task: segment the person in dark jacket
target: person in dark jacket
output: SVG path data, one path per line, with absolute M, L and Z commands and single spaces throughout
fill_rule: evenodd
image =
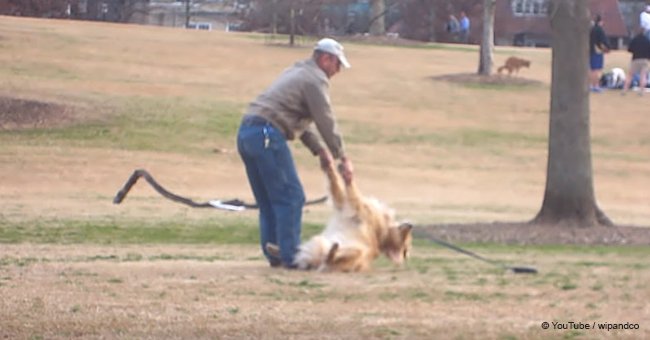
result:
M 622 94 L 625 94 L 630 88 L 633 79 L 635 75 L 639 74 L 639 84 L 640 90 L 639 95 L 643 95 L 647 80 L 647 75 L 649 66 L 650 52 L 650 41 L 645 36 L 643 31 L 640 31 L 630 42 L 628 46 L 628 50 L 632 55 L 632 59 L 629 68 Z
M 602 17 L 598 15 L 594 18 L 594 22 L 590 32 L 589 50 L 590 56 L 590 91 L 595 92 L 602 92 L 602 90 L 599 83 L 604 64 L 604 54 L 609 52 L 610 46 L 605 32 L 602 26 Z

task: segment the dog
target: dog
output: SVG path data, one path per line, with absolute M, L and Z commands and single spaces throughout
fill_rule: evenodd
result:
M 330 162 L 324 169 L 329 185 L 330 200 L 334 211 L 331 218 L 323 231 L 306 242 L 301 244 L 294 260 L 294 265 L 299 269 L 308 270 L 348 272 L 367 271 L 371 266 L 371 262 L 383 253 L 395 264 L 401 265 L 409 255 L 412 241 L 411 231 L 413 226 L 409 223 L 398 223 L 395 218 L 395 211 L 391 209 L 376 199 L 363 196 L 353 182 L 348 183 L 343 180 Z M 277 245 L 268 243 L 264 246 L 272 256 L 279 256 L 279 249 Z
M 504 65 L 498 68 L 497 72 L 500 74 L 505 68 L 508 72 L 509 77 L 513 72 L 518 75 L 519 70 L 524 67 L 529 68 L 531 63 L 529 60 L 524 59 L 512 56 L 505 61 Z

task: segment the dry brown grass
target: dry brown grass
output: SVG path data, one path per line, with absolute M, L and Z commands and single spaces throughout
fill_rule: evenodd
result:
M 518 276 L 487 269 L 479 262 L 445 252 L 422 250 L 406 269 L 393 269 L 385 262 L 371 273 L 357 274 L 293 272 L 261 267 L 257 248 L 234 246 L 130 246 L 108 247 L 82 246 L 21 246 L 3 246 L 6 261 L 16 261 L 3 267 L 0 282 L 2 317 L 0 335 L 11 338 L 65 339 L 69 338 L 224 339 L 321 339 L 362 338 L 380 339 L 483 338 L 542 339 L 564 337 L 639 339 L 650 335 L 646 326 L 648 290 L 643 288 L 650 277 L 647 265 L 641 259 L 631 260 L 630 255 L 563 254 L 561 262 L 547 254 L 530 251 L 520 254 L 532 258 L 542 273 L 536 276 Z M 587 330 L 543 330 L 540 324 L 545 321 L 596 323 L 638 323 L 641 329 L 624 331 Z M 505 260 L 518 261 L 517 256 L 500 253 Z M 639 268 L 630 273 L 630 263 Z
M 347 49 L 353 68 L 337 76 L 332 83 L 332 98 L 345 135 L 356 143 L 348 143 L 349 154 L 354 159 L 362 188 L 398 207 L 402 214 L 420 223 L 531 219 L 541 205 L 545 176 L 546 148 L 543 142 L 531 146 L 507 145 L 508 139 L 464 144 L 463 140 L 439 141 L 426 135 L 457 135 L 459 131 L 489 131 L 506 134 L 528 134 L 535 139 L 547 136 L 549 97 L 549 50 L 497 48 L 496 63 L 512 54 L 524 55 L 533 62 L 531 68 L 522 71 L 522 77 L 541 82 L 542 86 L 488 90 L 430 80 L 435 76 L 473 71 L 478 58 L 472 51 L 449 49 L 417 49 L 348 44 Z M 44 21 L 3 17 L 0 26 L 3 42 L 17 52 L 0 55 L 2 65 L 18 65 L 25 70 L 10 73 L 0 91 L 5 96 L 69 103 L 82 107 L 84 119 L 110 117 L 110 109 L 98 107 L 96 98 L 118 96 L 180 96 L 196 102 L 218 98 L 242 106 L 270 83 L 285 66 L 309 54 L 308 47 L 290 48 L 265 45 L 262 40 L 213 32 L 190 32 L 174 29 L 60 21 Z M 116 189 L 135 166 L 145 167 L 178 191 L 204 197 L 224 193 L 250 198 L 241 166 L 234 152 L 188 159 L 181 154 L 149 155 L 145 152 L 104 150 L 92 152 L 12 145 L 2 153 L 2 175 L 8 178 L 5 193 L 23 192 L 24 184 L 40 189 L 31 198 L 25 193 L 6 203 L 27 208 L 54 196 L 56 206 L 80 190 L 101 197 L 93 203 L 100 205 Z M 592 97 L 592 125 L 595 183 L 598 201 L 616 223 L 650 225 L 649 200 L 649 168 L 647 104 L 645 98 L 620 97 L 614 92 Z M 295 154 L 308 192 L 317 197 L 322 191 L 323 181 L 312 157 L 302 150 Z M 607 66 L 623 66 L 627 61 L 627 52 L 615 52 L 608 55 Z M 206 147 L 233 151 L 232 140 L 206 140 Z M 51 173 L 15 182 L 11 177 L 37 173 L 47 163 Z M 399 142 L 407 135 L 424 135 L 423 143 Z M 187 163 L 192 161 L 191 176 L 181 174 Z M 77 162 L 94 165 L 91 172 Z M 76 183 L 64 187 L 52 183 Z M 63 42 L 52 35 L 65 35 Z M 51 161 L 58 152 L 64 157 Z M 216 168 L 228 176 L 218 175 Z

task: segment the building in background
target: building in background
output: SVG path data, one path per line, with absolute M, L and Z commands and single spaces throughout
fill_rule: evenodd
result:
M 548 47 L 551 43 L 551 32 L 550 21 L 548 17 L 548 1 L 544 0 L 497 0 L 495 15 L 495 45 L 502 45 Z M 615 0 L 590 0 L 590 9 L 593 16 L 599 14 L 603 17 L 604 28 L 613 47 L 621 48 L 629 37 L 629 32 L 619 8 L 619 2 Z
M 0 0 L 0 14 L 9 15 L 105 21 L 211 30 L 234 31 L 249 31 L 273 33 L 288 33 L 293 29 L 296 35 L 317 36 L 338 36 L 365 35 L 369 29 L 371 18 L 371 0 L 135 0 Z M 387 33 L 395 37 L 424 41 L 453 43 L 458 41 L 445 28 L 450 15 L 458 16 L 461 11 L 466 12 L 472 23 L 468 44 L 479 44 L 482 37 L 483 0 L 431 0 L 413 1 L 387 0 L 384 16 Z M 550 47 L 551 31 L 548 15 L 548 0 L 496 0 L 495 21 L 495 44 L 538 47 Z M 603 16 L 605 30 L 614 47 L 620 48 L 629 40 L 630 34 L 638 25 L 639 14 L 649 0 L 589 0 L 591 13 Z

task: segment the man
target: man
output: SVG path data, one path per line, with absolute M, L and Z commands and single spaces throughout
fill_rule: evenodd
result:
M 449 17 L 448 21 L 446 25 L 446 30 L 450 35 L 451 36 L 453 41 L 457 41 L 458 40 L 458 36 L 457 35 L 459 31 L 460 24 L 456 17 L 452 14 L 450 14 Z
M 649 41 L 650 39 L 650 5 L 645 6 L 645 10 L 640 13 L 640 25 L 641 27 L 644 31 L 645 36 Z
M 640 90 L 639 95 L 643 95 L 647 80 L 647 76 L 649 64 L 648 59 L 650 59 L 650 41 L 644 35 L 642 29 L 630 42 L 628 46 L 628 50 L 632 55 L 632 60 L 630 64 L 624 87 L 621 93 L 623 95 L 630 89 L 633 78 L 637 73 L 639 76 L 639 84 Z
M 465 12 L 461 10 L 460 15 L 460 23 L 459 21 L 460 28 L 459 26 L 460 41 L 463 43 L 467 43 L 469 39 L 470 25 L 470 21 Z
M 600 79 L 604 63 L 604 54 L 609 52 L 610 47 L 605 32 L 602 27 L 602 17 L 598 15 L 594 18 L 594 22 L 590 32 L 589 50 L 590 56 L 590 91 L 598 93 L 603 91 L 600 85 Z
M 321 167 L 327 168 L 334 159 L 340 160 L 339 168 L 345 181 L 352 181 L 353 166 L 344 154 L 342 139 L 337 129 L 328 94 L 329 80 L 340 71 L 341 66 L 349 69 L 350 65 L 343 52 L 343 46 L 333 39 L 325 38 L 316 44 L 311 58 L 297 63 L 283 72 L 270 87 L 249 104 L 247 113 L 242 120 L 237 139 L 239 153 L 245 165 L 249 182 L 259 208 L 260 239 L 263 252 L 272 267 L 294 268 L 294 258 L 300 242 L 302 211 L 305 197 L 287 141 L 298 137 L 313 154 L 319 156 Z M 280 258 L 273 257 L 265 248 L 266 243 L 277 244 L 280 249 Z M 326 147 L 320 142 L 319 134 Z

